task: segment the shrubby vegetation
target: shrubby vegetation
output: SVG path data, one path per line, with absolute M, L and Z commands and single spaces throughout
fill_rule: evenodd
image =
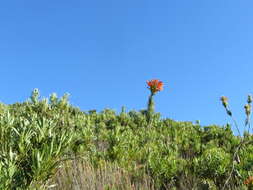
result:
M 94 110 L 83 112 L 69 104 L 67 94 L 60 98 L 53 94 L 48 99 L 40 99 L 38 90 L 34 90 L 31 97 L 27 102 L 10 105 L 0 104 L 0 189 L 12 190 L 25 189 L 103 189 L 107 190 L 130 189 L 156 189 L 160 190 L 171 189 L 201 189 L 205 190 L 232 189 L 251 189 L 253 172 L 252 168 L 253 164 L 253 136 L 246 131 L 243 136 L 234 136 L 230 125 L 220 126 L 202 126 L 198 123 L 184 122 L 177 122 L 170 119 L 161 119 L 159 113 L 155 113 L 153 107 L 153 100 L 154 92 L 149 99 L 149 103 L 152 107 L 142 111 L 132 111 L 126 112 L 124 108 L 118 115 L 113 110 L 107 109 L 99 113 Z

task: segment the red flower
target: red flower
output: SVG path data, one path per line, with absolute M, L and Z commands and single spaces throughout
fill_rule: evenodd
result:
M 163 82 L 156 79 L 152 79 L 154 80 L 147 81 L 148 88 L 152 91 L 150 92 L 154 94 L 157 92 L 163 90 Z
M 249 176 L 244 182 L 245 185 L 253 185 L 253 176 Z

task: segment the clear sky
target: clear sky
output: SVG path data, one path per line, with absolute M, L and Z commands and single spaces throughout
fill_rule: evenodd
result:
M 161 112 L 162 116 L 183 121 L 193 121 L 200 120 L 202 125 L 213 124 L 225 124 L 230 121 L 220 104 L 219 97 L 224 94 L 230 98 L 230 103 L 238 122 L 243 125 L 244 121 L 244 111 L 243 107 L 248 93 L 252 93 L 253 49 L 253 1 L 249 0 L 240 1 L 226 0 L 172 0 L 70 0 L 8 0 L 0 2 L 0 75 L 1 87 L 0 100 L 7 104 L 27 100 L 33 88 L 39 88 L 44 98 L 54 91 L 60 95 L 68 91 L 71 95 L 70 102 L 84 110 L 110 108 L 120 111 L 123 105 L 129 110 L 139 110 L 145 108 L 149 93 L 146 87 L 146 80 L 157 78 L 165 83 L 164 90 L 156 95 L 156 111 Z

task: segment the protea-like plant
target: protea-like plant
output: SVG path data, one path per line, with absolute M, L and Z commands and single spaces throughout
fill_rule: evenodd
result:
M 163 90 L 163 82 L 156 79 L 151 79 L 153 80 L 147 81 L 148 88 L 150 91 L 150 95 L 148 100 L 147 111 L 147 118 L 150 123 L 152 116 L 154 112 L 154 102 L 153 98 L 156 93 L 162 90 Z

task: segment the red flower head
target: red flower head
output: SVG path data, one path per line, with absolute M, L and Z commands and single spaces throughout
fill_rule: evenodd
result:
M 253 185 L 253 176 L 249 176 L 244 182 L 245 185 Z
M 152 79 L 154 80 L 147 81 L 148 88 L 149 88 L 152 94 L 154 94 L 159 91 L 163 90 L 163 82 L 156 79 Z

